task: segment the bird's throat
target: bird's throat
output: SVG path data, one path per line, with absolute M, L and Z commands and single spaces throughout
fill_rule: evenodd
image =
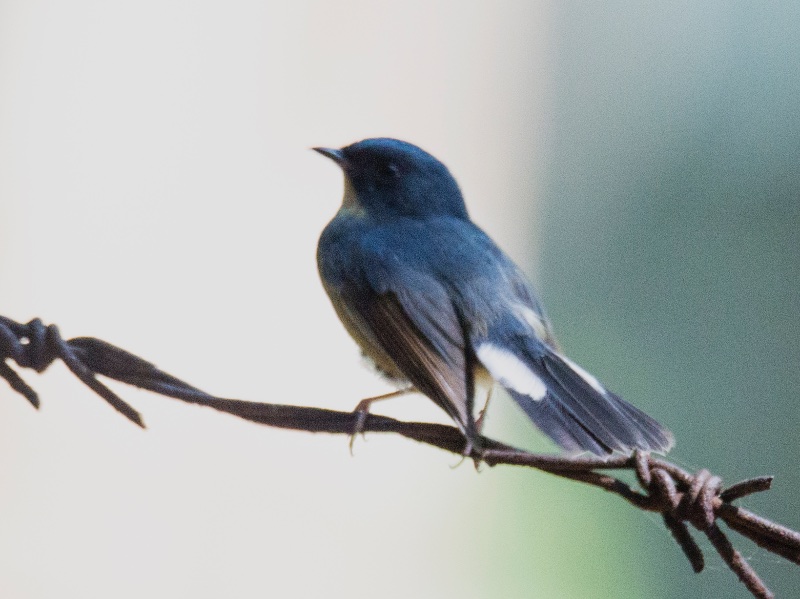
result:
M 353 185 L 349 177 L 345 174 L 344 181 L 344 192 L 340 211 L 345 212 L 353 216 L 361 216 L 365 215 L 365 210 L 358 200 L 357 194 Z

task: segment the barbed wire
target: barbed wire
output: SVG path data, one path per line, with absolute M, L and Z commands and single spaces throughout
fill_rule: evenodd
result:
M 577 457 L 529 453 L 483 436 L 480 450 L 472 450 L 468 457 L 491 466 L 510 465 L 534 468 L 564 478 L 595 486 L 620 496 L 639 509 L 658 513 L 696 572 L 702 572 L 705 563 L 703 554 L 693 537 L 689 525 L 704 534 L 729 568 L 733 571 L 754 597 L 769 598 L 774 596 L 752 567 L 734 547 L 719 524 L 719 520 L 768 551 L 800 566 L 800 534 L 733 504 L 737 499 L 770 489 L 772 477 L 751 478 L 724 488 L 721 479 L 704 469 L 692 474 L 664 459 L 639 452 L 628 456 L 616 455 L 609 458 Z M 137 425 L 145 427 L 140 414 L 98 379 L 98 375 L 190 403 L 202 405 L 263 425 L 301 431 L 352 435 L 354 431 L 397 434 L 460 455 L 465 452 L 465 439 L 455 427 L 438 424 L 399 421 L 388 417 L 370 414 L 364 419 L 363 414 L 312 407 L 252 402 L 212 396 L 174 377 L 132 353 L 97 338 L 83 337 L 64 340 L 55 324 L 45 326 L 39 318 L 23 324 L 0 315 L 0 377 L 38 409 L 40 402 L 37 394 L 7 362 L 41 373 L 58 358 L 85 384 L 123 415 Z M 613 470 L 634 471 L 640 488 L 636 489 L 606 472 Z

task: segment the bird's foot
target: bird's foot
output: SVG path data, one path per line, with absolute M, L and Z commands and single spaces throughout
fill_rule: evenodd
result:
M 398 390 L 390 393 L 361 400 L 356 406 L 353 411 L 355 418 L 354 428 L 349 441 L 349 447 L 351 455 L 353 454 L 353 448 L 356 437 L 360 434 L 364 436 L 366 422 L 370 412 L 370 407 L 374 402 L 392 398 L 410 393 L 414 391 L 412 388 Z
M 356 417 L 353 430 L 349 440 L 349 449 L 352 456 L 354 453 L 354 444 L 357 436 L 360 434 L 364 437 L 364 428 L 372 402 L 378 398 L 371 398 L 360 401 L 354 409 L 353 413 Z

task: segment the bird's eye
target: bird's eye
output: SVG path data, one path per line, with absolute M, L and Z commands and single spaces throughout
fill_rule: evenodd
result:
M 380 176 L 384 178 L 398 178 L 400 174 L 400 170 L 399 166 L 395 163 L 391 162 L 387 162 L 378 165 L 378 171 Z

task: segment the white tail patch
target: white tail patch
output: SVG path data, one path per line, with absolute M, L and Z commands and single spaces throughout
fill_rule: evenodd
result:
M 543 381 L 521 360 L 511 352 L 500 347 L 489 343 L 484 343 L 477 348 L 476 354 L 481 363 L 489 372 L 494 379 L 503 386 L 521 394 L 528 396 L 535 401 L 541 401 L 546 396 L 547 388 Z
M 566 363 L 588 383 L 592 387 L 602 395 L 604 396 L 608 393 L 606 390 L 596 377 L 568 358 L 560 354 L 561 359 Z

